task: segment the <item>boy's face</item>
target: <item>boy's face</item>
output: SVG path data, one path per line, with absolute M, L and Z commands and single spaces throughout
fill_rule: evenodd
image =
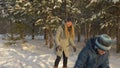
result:
M 97 48 L 98 54 L 103 55 L 107 52 L 106 51 L 98 49 Z

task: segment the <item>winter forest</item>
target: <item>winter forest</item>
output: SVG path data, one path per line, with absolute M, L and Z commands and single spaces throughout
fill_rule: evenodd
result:
M 74 65 L 77 59 L 78 55 L 81 50 L 85 45 L 85 43 L 88 39 L 97 35 L 104 34 L 108 34 L 112 39 L 114 43 L 110 51 L 109 60 L 110 68 L 119 68 L 120 66 L 120 0 L 0 0 L 0 68 L 53 68 L 54 66 L 54 62 L 56 58 L 55 51 L 55 37 L 57 28 L 65 21 L 67 17 L 71 16 L 74 25 L 75 31 L 75 40 L 76 52 L 73 52 L 73 51 L 72 47 L 70 51 L 70 56 L 68 60 L 68 68 L 73 68 Z M 63 60 L 62 58 L 59 64 L 59 68 L 62 68 L 63 64 L 62 65 Z

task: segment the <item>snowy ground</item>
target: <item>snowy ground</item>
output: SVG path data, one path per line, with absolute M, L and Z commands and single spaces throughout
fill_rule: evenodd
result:
M 39 39 L 37 40 L 28 40 L 28 42 L 24 44 L 21 44 L 20 41 L 16 44 L 9 46 L 3 44 L 7 41 L 0 39 L 0 68 L 53 68 L 54 62 L 54 61 L 56 57 L 54 53 L 54 48 L 50 49 L 49 49 L 47 45 L 44 45 L 44 41 Z M 113 47 L 110 53 L 110 64 L 111 68 L 120 68 L 120 54 L 116 54 L 114 50 L 115 48 Z M 73 53 L 74 52 L 71 52 L 71 56 L 69 57 L 68 64 L 68 68 L 73 68 L 75 62 L 77 58 L 77 56 L 79 52 L 82 48 L 85 45 L 82 43 L 76 43 L 77 47 L 77 52 Z M 62 59 L 59 66 L 61 68 L 62 68 Z M 29 47 L 30 46 L 32 47 Z

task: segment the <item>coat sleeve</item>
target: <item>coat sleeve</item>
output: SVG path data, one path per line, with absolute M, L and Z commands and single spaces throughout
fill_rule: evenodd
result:
M 74 66 L 74 68 L 84 68 L 88 57 L 88 49 L 86 47 L 84 48 L 83 49 L 79 54 L 78 57 Z
M 99 68 L 110 68 L 109 65 L 109 61 L 108 54 L 105 61 L 101 66 L 100 64 Z
M 60 45 L 60 37 L 61 31 L 61 27 L 59 26 L 56 32 L 55 41 L 57 46 Z
M 72 46 L 75 46 L 74 40 L 71 38 L 70 37 L 69 41 Z

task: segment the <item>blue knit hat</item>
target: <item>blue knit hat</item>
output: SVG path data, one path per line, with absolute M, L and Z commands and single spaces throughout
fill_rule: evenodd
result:
M 102 50 L 106 50 L 104 51 L 109 50 L 111 49 L 112 42 L 112 39 L 106 34 L 103 34 L 101 35 L 97 38 L 95 42 L 97 47 Z

